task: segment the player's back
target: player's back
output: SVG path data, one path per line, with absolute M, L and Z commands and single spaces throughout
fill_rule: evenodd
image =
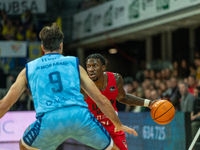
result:
M 51 111 L 60 108 L 74 105 L 79 106 L 87 107 L 87 104 L 84 102 L 82 94 L 80 92 L 80 82 L 79 65 L 78 58 L 70 56 L 65 57 L 57 53 L 49 53 L 33 61 L 29 62 L 26 66 L 28 86 L 29 86 L 32 94 L 35 108 L 37 114 Z

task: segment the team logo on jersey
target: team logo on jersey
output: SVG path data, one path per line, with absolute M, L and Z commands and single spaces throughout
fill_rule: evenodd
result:
M 115 86 L 111 86 L 110 88 L 109 86 L 110 92 L 115 91 Z

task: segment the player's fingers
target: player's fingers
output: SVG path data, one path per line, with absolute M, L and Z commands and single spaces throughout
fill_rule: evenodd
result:
M 126 131 L 130 134 L 134 134 L 136 137 L 138 135 L 136 131 L 135 130 L 130 128 L 130 129 Z

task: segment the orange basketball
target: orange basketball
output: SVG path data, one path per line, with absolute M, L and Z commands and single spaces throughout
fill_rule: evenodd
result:
M 175 115 L 175 109 L 172 103 L 166 100 L 160 100 L 156 102 L 155 102 L 152 107 L 151 112 L 151 116 L 153 120 L 157 123 L 162 125 L 170 123 L 173 119 Z

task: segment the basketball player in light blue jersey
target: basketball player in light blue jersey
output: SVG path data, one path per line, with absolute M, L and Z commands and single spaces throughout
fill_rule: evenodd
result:
M 91 97 L 106 116 L 112 121 L 116 128 L 116 131 L 122 130 L 132 134 L 137 135 L 135 130 L 123 125 L 122 124 L 116 114 L 109 100 L 101 94 L 93 82 L 89 78 L 85 70 L 79 65 L 78 58 L 70 56 L 65 57 L 61 55 L 63 46 L 63 34 L 56 23 L 54 23 L 50 26 L 44 27 L 39 35 L 42 42 L 41 47 L 45 54 L 45 55 L 28 63 L 18 76 L 15 82 L 11 87 L 7 94 L 0 102 L 0 117 L 1 119 L 4 115 L 17 100 L 27 87 L 30 89 L 33 97 L 37 120 L 26 129 L 23 136 L 20 141 L 20 150 L 54 150 L 64 141 L 68 138 L 73 138 L 87 145 L 96 149 L 118 149 L 113 142 L 108 133 L 87 109 L 88 106 L 83 99 L 83 95 L 79 93 L 81 86 L 87 94 Z

